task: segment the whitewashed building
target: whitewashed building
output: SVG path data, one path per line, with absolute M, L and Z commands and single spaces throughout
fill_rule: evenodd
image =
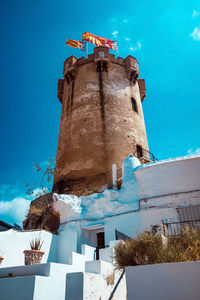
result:
M 43 231 L 19 231 L 12 229 L 0 233 L 0 248 L 3 253 L 4 259 L 0 268 L 0 300 L 18 299 L 23 300 L 52 300 L 56 298 L 60 300 L 112 299 L 125 300 L 127 295 L 126 276 L 120 271 L 115 270 L 112 259 L 113 248 L 117 241 L 125 236 L 134 237 L 137 233 L 146 230 L 161 229 L 164 222 L 165 235 L 171 235 L 178 234 L 180 225 L 185 223 L 198 227 L 200 223 L 200 155 L 194 155 L 165 160 L 141 165 L 137 158 L 131 154 L 123 162 L 123 179 L 121 189 L 107 189 L 103 192 L 94 194 L 84 197 L 79 197 L 72 195 L 60 195 L 54 194 L 54 209 L 60 213 L 61 219 L 58 235 Z M 41 265 L 24 266 L 24 250 L 29 248 L 29 243 L 31 239 L 40 235 L 44 241 L 43 250 L 45 254 Z M 191 267 L 190 275 L 198 272 L 200 266 L 194 263 Z M 175 299 L 188 299 L 177 294 Z M 195 293 L 200 292 L 194 281 Z M 131 293 L 129 288 L 128 299 L 132 299 Z M 130 286 L 130 273 L 128 269 L 129 278 L 127 282 Z M 139 295 L 137 299 L 142 299 Z

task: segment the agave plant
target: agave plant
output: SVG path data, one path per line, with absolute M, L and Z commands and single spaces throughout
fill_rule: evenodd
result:
M 32 240 L 30 243 L 31 250 L 41 250 L 41 248 L 43 244 L 44 241 L 43 240 L 42 242 L 40 237 L 37 238 L 37 237 L 33 239 Z

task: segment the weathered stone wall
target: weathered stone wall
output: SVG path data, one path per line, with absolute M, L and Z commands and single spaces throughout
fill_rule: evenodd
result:
M 59 81 L 59 88 L 58 92 L 59 98 L 62 103 L 62 109 L 56 161 L 57 174 L 55 174 L 53 191 L 60 193 L 70 193 L 78 195 L 85 194 L 89 194 L 100 189 L 104 185 L 108 185 L 112 183 L 112 165 L 116 164 L 118 170 L 121 169 L 123 160 L 130 153 L 135 153 L 137 144 L 148 151 L 148 146 L 142 109 L 140 91 L 137 79 L 139 73 L 137 61 L 134 57 L 129 56 L 124 60 L 121 58 L 116 59 L 114 56 L 108 53 L 108 48 L 104 47 L 96 47 L 94 55 L 89 56 L 87 60 L 83 58 L 78 60 L 74 57 L 71 57 L 65 61 L 64 68 L 64 82 Z M 135 99 L 139 112 L 135 112 L 132 107 L 131 96 Z

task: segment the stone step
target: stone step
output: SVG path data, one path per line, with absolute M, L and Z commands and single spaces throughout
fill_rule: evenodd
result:
M 10 267 L 4 268 L 0 268 L 0 278 L 12 277 L 21 276 L 29 276 L 33 275 L 48 276 L 50 275 L 50 263 L 48 263 L 44 264 L 29 265 Z
M 86 244 L 82 244 L 81 247 L 81 253 L 86 256 L 86 261 L 90 261 L 95 259 L 95 254 L 96 248 L 88 245 Z
M 113 265 L 111 263 L 100 260 L 96 260 L 98 261 L 87 261 L 85 264 L 85 272 L 97 274 L 102 274 L 113 269 Z

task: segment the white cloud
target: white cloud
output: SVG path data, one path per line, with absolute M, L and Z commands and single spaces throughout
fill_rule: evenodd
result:
M 136 44 L 136 45 L 130 47 L 129 50 L 130 50 L 134 52 L 141 49 L 141 44 L 138 40 Z
M 126 19 L 124 19 L 123 22 L 126 23 L 129 21 Z
M 200 11 L 198 11 L 194 10 L 192 15 L 192 19 L 193 18 L 200 16 Z
M 195 26 L 194 30 L 190 35 L 194 40 L 199 41 L 200 41 L 200 28 L 196 27 Z
M 22 197 L 17 197 L 10 201 L 0 201 L 0 220 L 2 215 L 3 218 L 5 215 L 9 215 L 13 220 L 13 222 L 15 222 L 19 224 L 24 220 L 26 215 L 28 212 L 30 204 L 30 201 Z
M 195 148 L 197 149 L 191 148 L 187 150 L 187 154 L 190 155 L 200 154 L 200 148 Z
M 16 183 L 17 184 L 1 184 L 0 187 L 0 221 L 1 219 L 11 224 L 15 222 L 16 223 L 20 225 L 24 219 L 25 221 L 25 217 L 28 212 L 31 201 L 40 196 L 46 192 L 48 192 L 47 188 L 44 188 L 38 187 L 32 190 L 32 192 L 30 195 L 26 195 L 25 188 L 24 186 L 24 190 L 20 188 L 20 185 Z
M 126 37 L 125 38 L 126 41 L 130 41 L 130 38 Z
M 118 36 L 118 31 L 116 29 L 112 34 L 114 38 L 117 38 Z

